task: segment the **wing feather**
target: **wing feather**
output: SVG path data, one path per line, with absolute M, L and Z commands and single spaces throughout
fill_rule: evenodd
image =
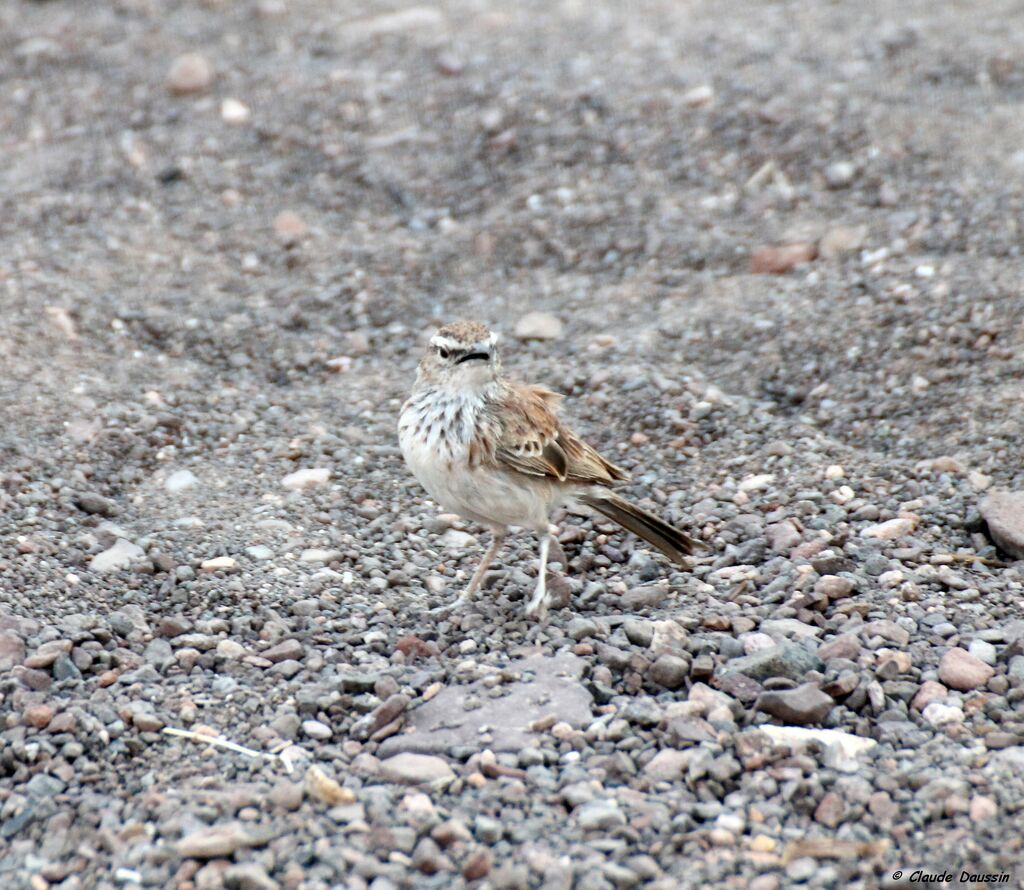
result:
M 595 450 L 576 436 L 561 422 L 556 413 L 562 397 L 542 387 L 508 384 L 491 417 L 497 430 L 497 439 L 493 458 L 507 469 L 528 475 L 553 479 L 562 482 L 608 484 L 628 477 L 625 471 L 606 460 Z

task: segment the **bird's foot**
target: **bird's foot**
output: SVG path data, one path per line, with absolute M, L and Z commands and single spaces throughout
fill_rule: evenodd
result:
M 445 617 L 464 610 L 468 604 L 472 601 L 472 597 L 464 594 L 459 596 L 452 602 L 427 610 L 426 614 L 431 616 L 440 617 Z
M 532 597 L 525 607 L 525 615 L 531 618 L 535 618 L 539 621 L 545 621 L 548 615 L 550 600 L 545 583 L 538 584 Z

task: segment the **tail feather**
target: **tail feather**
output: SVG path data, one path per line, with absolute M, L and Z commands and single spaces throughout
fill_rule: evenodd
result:
M 610 490 L 578 496 L 578 500 L 647 542 L 676 564 L 687 565 L 685 557 L 705 548 L 703 544 L 656 516 L 640 508 Z

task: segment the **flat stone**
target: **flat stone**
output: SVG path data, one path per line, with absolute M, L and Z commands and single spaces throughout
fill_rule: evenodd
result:
M 580 827 L 586 831 L 597 830 L 606 830 L 624 825 L 627 820 L 615 801 L 606 799 L 591 801 L 583 804 L 574 811 L 574 815 Z
M 75 505 L 85 513 L 107 517 L 111 517 L 119 514 L 119 508 L 115 502 L 94 492 L 83 492 L 75 496 L 74 501 Z
M 651 645 L 654 634 L 654 625 L 652 621 L 640 618 L 630 617 L 623 622 L 623 631 L 630 642 L 631 643 L 642 648 L 647 648 Z
M 879 636 L 894 643 L 901 648 L 908 645 L 910 638 L 909 631 L 892 621 L 885 619 L 879 619 L 866 623 L 861 629 L 861 633 L 866 637 Z
M 877 742 L 873 739 L 858 736 L 838 730 L 764 724 L 758 727 L 757 731 L 765 734 L 776 744 L 785 745 L 794 749 L 807 747 L 812 744 L 819 744 L 827 750 L 833 748 L 845 758 L 850 759 L 877 746 Z
M 40 645 L 33 654 L 24 660 L 25 667 L 36 669 L 42 669 L 51 667 L 60 655 L 70 653 L 73 643 L 69 640 L 52 640 Z
M 979 506 L 979 511 L 986 522 L 992 538 L 1000 549 L 1016 559 L 1024 559 L 1024 491 L 1014 491 L 996 490 L 987 495 Z
M 219 641 L 216 647 L 216 654 L 221 657 L 227 659 L 235 659 L 243 657 L 247 652 L 246 648 L 236 641 L 229 639 L 224 639 Z
M 940 701 L 946 698 L 948 694 L 948 689 L 942 684 L 932 680 L 923 682 L 911 701 L 911 707 L 916 710 L 921 711 L 929 704 L 934 701 Z
M 570 638 L 576 641 L 582 640 L 586 638 L 596 636 L 599 631 L 599 627 L 596 622 L 588 618 L 577 616 L 570 620 L 566 630 Z
M 592 697 L 580 682 L 586 661 L 570 653 L 562 652 L 555 656 L 535 655 L 512 662 L 506 669 L 506 673 L 521 674 L 523 679 L 501 686 L 502 696 L 493 698 L 482 681 L 445 687 L 432 699 L 406 714 L 406 726 L 401 734 L 389 737 L 381 743 L 378 756 L 385 757 L 402 752 L 440 753 L 462 747 L 480 747 L 481 741 L 480 726 L 487 726 L 487 747 L 497 752 L 519 752 L 537 738 L 529 725 L 549 715 L 577 729 L 590 724 Z M 466 711 L 467 700 L 472 700 L 481 706 Z
M 477 546 L 477 540 L 472 534 L 456 529 L 448 529 L 438 538 L 438 543 L 446 549 L 452 551 L 460 551 Z
M 128 540 L 120 538 L 108 549 L 92 557 L 89 566 L 91 571 L 99 573 L 112 572 L 127 569 L 133 561 L 144 557 L 145 553 L 140 547 Z
M 874 538 L 884 540 L 893 540 L 904 537 L 913 531 L 917 522 L 907 517 L 898 517 L 863 529 L 859 534 L 863 537 Z
M 773 637 L 779 637 L 795 639 L 800 639 L 808 637 L 815 637 L 821 633 L 821 629 L 792 618 L 770 619 L 762 621 L 760 627 L 761 632 Z
M 788 723 L 800 725 L 811 723 L 819 723 L 831 710 L 835 703 L 831 697 L 809 682 L 790 690 L 763 692 L 755 704 L 755 708 L 770 714 L 775 717 Z
M 662 583 L 634 588 L 629 590 L 620 597 L 620 604 L 623 609 L 631 610 L 657 606 L 665 600 L 669 593 L 668 586 Z
M 280 884 L 268 875 L 264 868 L 256 863 L 249 862 L 234 864 L 225 869 L 222 876 L 224 887 L 228 890 L 279 890 Z
M 968 650 L 969 654 L 986 664 L 990 666 L 995 666 L 997 659 L 997 652 L 996 648 L 992 643 L 979 639 L 975 639 L 970 644 Z
M 298 660 L 304 657 L 305 651 L 303 645 L 296 639 L 290 638 L 258 653 L 263 658 L 273 663 L 277 663 L 289 660 Z
M 282 480 L 281 485 L 288 489 L 298 491 L 325 485 L 330 479 L 330 470 L 326 468 L 304 468 L 287 475 Z
M 24 642 L 18 634 L 12 631 L 2 631 L 0 635 L 0 672 L 7 671 L 24 661 L 26 654 L 26 648 Z
M 937 701 L 933 701 L 925 706 L 922 710 L 922 715 L 929 724 L 937 728 L 942 726 L 960 724 L 965 720 L 965 714 L 961 707 L 947 704 Z
M 757 680 L 762 680 L 769 677 L 786 677 L 793 680 L 802 680 L 810 670 L 823 671 L 825 667 L 824 662 L 816 655 L 801 646 L 788 643 L 784 643 L 746 656 L 729 660 L 722 674 L 740 673 Z
M 662 749 L 647 763 L 643 770 L 644 776 L 653 782 L 673 782 L 680 781 L 686 771 L 693 756 L 692 750 Z
M 963 691 L 975 689 L 985 685 L 994 673 L 994 669 L 962 648 L 955 647 L 948 650 L 941 658 L 938 673 L 940 681 L 948 687 Z
M 65 782 L 56 776 L 45 773 L 36 773 L 27 783 L 25 787 L 29 795 L 36 798 L 50 798 L 63 792 L 67 786 Z
M 184 858 L 199 858 L 204 859 L 225 857 L 230 856 L 238 850 L 253 846 L 258 840 L 239 823 L 229 823 L 224 825 L 205 827 L 186 835 L 176 846 L 178 855 Z
M 403 784 L 430 784 L 440 781 L 446 781 L 454 778 L 454 773 L 447 761 L 440 757 L 431 755 L 406 752 L 389 757 L 380 763 L 380 777 L 385 781 Z
M 823 575 L 815 584 L 815 591 L 826 596 L 831 600 L 835 600 L 845 598 L 851 595 L 855 587 L 853 581 L 847 578 L 835 575 Z
M 861 645 L 857 635 L 853 633 L 844 633 L 821 645 L 817 651 L 817 655 L 825 661 L 837 658 L 856 660 L 861 651 Z

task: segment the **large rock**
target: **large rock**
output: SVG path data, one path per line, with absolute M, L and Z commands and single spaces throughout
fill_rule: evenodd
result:
M 817 655 L 798 645 L 785 643 L 742 657 L 730 660 L 722 671 L 723 675 L 740 673 L 757 680 L 761 680 L 771 677 L 784 677 L 794 680 L 802 680 L 810 670 L 824 671 L 825 664 Z
M 1017 559 L 1024 559 L 1024 491 L 992 491 L 981 503 L 979 509 L 988 526 L 991 537 L 1002 551 Z
M 523 679 L 503 686 L 508 694 L 493 699 L 481 680 L 471 684 L 447 686 L 428 702 L 407 714 L 405 732 L 382 741 L 378 756 L 387 757 L 402 752 L 439 753 L 466 746 L 479 747 L 483 743 L 479 727 L 489 727 L 485 746 L 499 752 L 517 752 L 537 737 L 530 729 L 530 723 L 550 715 L 574 727 L 585 727 L 591 720 L 591 695 L 580 682 L 585 662 L 568 652 L 553 657 L 536 655 L 511 663 L 506 671 L 523 674 Z M 474 703 L 481 706 L 466 710 L 467 699 Z
M 820 723 L 835 704 L 832 698 L 812 684 L 806 683 L 792 690 L 763 692 L 755 704 L 756 708 L 790 724 L 802 725 L 812 723 Z
M 948 650 L 941 659 L 938 673 L 940 681 L 948 687 L 963 691 L 971 690 L 985 685 L 994 673 L 994 669 L 962 648 L 955 647 Z

